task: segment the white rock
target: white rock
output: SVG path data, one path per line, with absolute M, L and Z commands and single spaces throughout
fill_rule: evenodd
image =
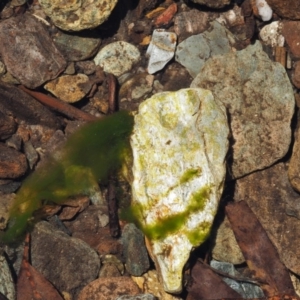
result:
M 140 60 L 140 53 L 138 49 L 134 46 L 126 42 L 122 41 L 111 43 L 101 49 L 98 53 L 94 59 L 95 65 L 99 65 L 103 68 L 105 72 L 111 73 L 116 76 L 120 76 L 130 70 L 131 70 L 132 66 Z
M 269 21 L 272 17 L 273 12 L 272 9 L 265 0 L 256 0 L 256 3 L 255 1 L 258 11 L 259 15 L 263 21 Z
M 158 29 L 153 31 L 152 38 L 147 50 L 146 54 L 150 56 L 148 64 L 148 74 L 152 74 L 164 68 L 164 67 L 174 56 L 177 39 L 177 35 L 172 32 L 167 32 L 162 29 Z
M 196 89 L 184 89 L 177 92 L 166 92 L 157 94 L 141 104 L 139 108 L 139 112 L 135 117 L 135 123 L 131 143 L 133 154 L 133 159 L 132 208 L 135 218 L 148 239 L 148 247 L 161 276 L 166 291 L 172 293 L 179 293 L 182 288 L 182 271 L 192 249 L 204 242 L 209 234 L 223 188 L 225 173 L 225 156 L 227 152 L 229 131 L 226 114 L 223 105 L 215 101 L 211 92 L 207 90 L 195 88 Z
M 284 46 L 284 42 L 285 40 L 283 36 L 284 35 L 281 35 L 282 26 L 282 22 L 276 21 L 264 26 L 261 30 L 259 34 L 264 44 L 269 45 L 273 47 L 277 46 L 282 47 Z

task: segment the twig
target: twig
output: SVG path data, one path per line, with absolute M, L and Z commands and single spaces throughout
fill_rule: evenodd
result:
M 115 189 L 115 182 L 113 178 L 114 177 L 110 175 L 108 184 L 107 201 L 108 208 L 109 220 L 110 233 L 112 237 L 118 237 L 120 234 L 120 230 L 118 214 L 118 209 L 116 196 Z
M 117 111 L 116 91 L 116 87 L 117 83 L 115 76 L 109 73 L 107 75 L 108 88 L 109 92 L 109 96 L 108 100 L 109 104 L 109 113 L 111 114 Z
M 82 111 L 62 101 L 50 96 L 48 96 L 42 93 L 34 91 L 28 89 L 22 85 L 18 87 L 25 92 L 30 95 L 43 104 L 69 117 L 69 118 L 76 119 L 84 121 L 93 121 L 98 120 L 100 119 L 92 115 Z

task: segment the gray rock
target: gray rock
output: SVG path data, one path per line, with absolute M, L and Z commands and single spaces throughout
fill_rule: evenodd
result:
M 191 0 L 195 3 L 202 4 L 200 5 L 205 5 L 212 8 L 221 8 L 225 6 L 230 4 L 231 0 Z
M 62 55 L 55 46 L 52 40 L 43 26 L 37 19 L 27 14 L 23 14 L 1 22 L 0 27 L 0 53 L 8 71 L 24 85 L 30 88 L 35 88 L 47 81 L 54 78 L 65 69 L 67 63 Z
M 233 43 L 234 39 L 231 33 L 223 26 L 215 21 L 211 23 L 211 28 L 203 33 L 189 37 L 178 45 L 175 55 L 175 60 L 187 68 L 188 71 L 192 77 L 196 77 L 200 71 L 206 61 L 211 57 L 216 55 L 220 55 L 225 54 L 231 51 L 231 43 Z
M 32 265 L 41 273 L 61 292 L 65 291 L 75 296 L 79 293 L 82 288 L 95 279 L 99 273 L 100 265 L 100 259 L 95 251 L 84 242 L 81 240 L 71 237 L 60 231 L 55 231 L 49 223 L 43 221 L 37 224 L 36 225 L 32 233 L 31 251 L 32 259 Z
M 4 255 L 0 253 L 0 271 L 1 269 L 0 276 L 0 292 L 9 300 L 15 300 L 16 298 L 16 291 L 14 283 L 12 277 L 11 271 Z
M 123 251 L 126 261 L 126 268 L 129 273 L 134 276 L 140 276 L 144 273 L 149 269 L 150 265 L 148 254 L 145 246 L 144 237 L 143 233 L 133 224 L 130 223 L 125 226 L 123 230 L 121 239 L 123 246 Z
M 115 300 L 157 300 L 158 298 L 151 294 L 140 294 L 138 295 L 133 296 L 125 295 L 121 296 L 116 298 Z
M 224 104 L 228 111 L 232 135 L 232 156 L 228 160 L 232 160 L 231 175 L 236 178 L 269 166 L 284 156 L 288 150 L 291 140 L 291 133 L 290 124 L 294 111 L 295 102 L 292 87 L 285 70 L 279 63 L 271 62 L 258 40 L 254 45 L 249 46 L 243 50 L 211 58 L 207 61 L 192 83 L 190 87 L 199 87 L 211 90 L 215 98 Z

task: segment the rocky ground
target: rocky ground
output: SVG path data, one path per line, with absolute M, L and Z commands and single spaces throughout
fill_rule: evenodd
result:
M 47 162 L 51 157 L 69 159 L 60 150 L 71 135 L 86 123 L 105 118 L 119 110 L 137 113 L 141 103 L 157 93 L 176 91 L 187 88 L 201 88 L 210 90 L 216 102 L 226 110 L 230 133 L 225 186 L 210 237 L 204 244 L 194 250 L 184 270 L 182 292 L 176 295 L 165 292 L 161 280 L 161 271 L 149 256 L 143 233 L 134 224 L 118 219 L 118 208 L 130 206 L 131 194 L 130 184 L 115 174 L 90 187 L 86 195 L 73 195 L 68 189 L 68 197 L 55 206 L 44 199 L 30 200 L 27 208 L 21 205 L 18 211 L 33 209 L 35 214 L 28 216 L 34 226 L 24 242 L 23 236 L 11 243 L 1 243 L 0 268 L 0 299 L 113 299 L 184 299 L 251 298 L 285 296 L 295 300 L 300 293 L 300 134 L 298 120 L 300 77 L 300 5 L 297 1 L 263 0 L 165 0 L 135 0 L 85 1 L 63 4 L 58 1 L 31 1 L 13 0 L 0 2 L 0 230 L 4 233 L 8 229 L 9 211 L 23 182 L 32 174 L 36 174 L 37 181 L 27 186 L 33 195 L 40 195 L 36 190 L 50 182 L 41 180 L 45 173 L 51 177 L 55 169 Z M 77 144 L 71 144 L 70 156 L 79 149 L 86 149 L 82 157 L 101 153 L 109 157 L 102 148 L 92 147 L 78 136 Z M 208 265 L 230 274 L 225 285 L 220 275 L 212 274 Z M 89 170 L 79 170 L 83 175 L 74 185 L 89 177 Z M 59 186 L 59 179 L 53 175 L 53 186 Z M 88 140 L 96 139 L 92 133 Z M 109 136 L 111 128 L 105 128 Z

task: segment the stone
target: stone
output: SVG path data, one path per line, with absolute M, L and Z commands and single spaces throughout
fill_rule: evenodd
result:
M 9 116 L 5 114 L 0 111 L 0 139 L 3 140 L 8 138 L 13 135 L 17 128 L 17 125 L 13 117 Z
M 267 25 L 266 25 L 260 30 L 259 35 L 263 43 L 272 47 L 277 47 L 275 46 L 283 47 L 284 45 L 285 40 L 281 32 L 283 26 L 282 22 L 278 21 L 275 21 L 271 23 Z
M 173 58 L 175 50 L 177 39 L 176 34 L 172 32 L 168 32 L 162 29 L 154 29 L 151 40 L 146 52 L 149 57 L 148 67 L 147 69 L 149 74 L 153 74 L 163 69 L 168 62 Z
M 288 171 L 288 175 L 290 182 L 292 186 L 296 191 L 300 192 L 300 133 L 299 126 L 296 130 L 295 135 L 295 141 L 293 147 L 292 155 L 289 164 Z
M 243 50 L 213 57 L 208 60 L 192 83 L 190 87 L 199 87 L 211 90 L 216 100 L 224 104 L 229 115 L 230 124 L 232 135 L 232 145 L 229 168 L 230 174 L 233 178 L 238 178 L 256 170 L 265 168 L 273 164 L 287 153 L 291 142 L 291 131 L 290 124 L 294 111 L 295 101 L 292 86 L 283 66 L 270 60 L 266 53 L 262 49 L 260 42 L 256 41 L 254 45 L 250 45 Z
M 7 226 L 9 218 L 9 210 L 11 206 L 13 203 L 15 196 L 14 194 L 7 194 L 0 192 L 0 230 L 4 230 Z
M 26 156 L 22 153 L 12 148 L 8 147 L 4 144 L 0 142 L 0 178 L 5 179 L 14 179 L 24 175 L 27 170 L 28 167 L 26 159 Z
M 54 35 L 53 40 L 56 46 L 68 61 L 80 61 L 88 59 L 94 55 L 95 55 L 101 43 L 101 39 L 95 35 L 94 37 L 92 34 L 84 33 L 86 34 L 81 36 L 77 34 L 66 33 L 59 31 Z
M 275 13 L 282 17 L 286 19 L 290 19 L 295 20 L 300 19 L 300 5 L 299 1 L 289 0 L 281 1 L 283 0 L 267 0 L 267 2 L 272 9 L 273 9 Z
M 149 294 L 138 294 L 140 295 L 132 296 L 124 295 L 117 298 L 115 299 L 118 300 L 157 300 L 157 297 L 153 296 L 155 295 Z
M 128 277 L 123 277 L 119 276 L 121 277 L 101 278 L 97 279 L 90 283 L 82 289 L 77 299 L 78 300 L 115 300 L 118 296 L 127 295 L 136 295 L 140 293 L 138 286 Z
M 106 21 L 114 8 L 118 0 L 90 0 L 74 1 L 62 2 L 59 0 L 39 0 L 40 5 L 45 13 L 53 22 L 56 26 L 64 30 L 69 31 L 80 31 L 86 29 L 91 29 L 96 27 L 100 25 L 105 21 Z
M 140 276 L 148 270 L 150 266 L 150 262 L 144 240 L 144 234 L 133 224 L 131 223 L 126 225 L 122 231 L 122 236 L 121 238 L 123 246 L 123 254 L 125 258 L 126 264 L 126 269 L 130 275 L 136 276 Z
M 105 72 L 110 73 L 116 76 L 119 76 L 131 70 L 132 66 L 140 60 L 140 53 L 138 49 L 133 45 L 123 41 L 118 41 L 109 44 L 102 48 L 98 53 L 94 59 L 95 65 L 99 65 L 103 68 Z
M 287 21 L 283 23 L 282 34 L 283 35 L 291 53 L 294 58 L 300 58 L 300 21 Z
M 16 290 L 12 276 L 10 267 L 5 256 L 1 253 L 0 256 L 0 267 L 1 271 L 0 276 L 0 289 L 1 297 L 3 297 L 3 299 L 7 299 L 12 300 L 16 299 Z
M 176 51 L 175 56 L 175 60 L 187 68 L 188 71 L 194 79 L 200 71 L 206 61 L 211 57 L 217 55 L 221 55 L 227 53 L 231 51 L 231 43 L 234 39 L 230 32 L 222 25 L 215 21 L 211 23 L 210 29 L 201 34 L 191 36 L 178 45 Z
M 287 173 L 287 168 L 283 163 L 279 163 L 265 170 L 256 172 L 237 180 L 234 196 L 235 201 L 245 200 L 265 230 L 271 241 L 277 249 L 280 259 L 284 265 L 294 273 L 300 275 L 300 250 L 299 246 L 300 240 L 300 200 L 300 196 L 292 188 L 288 180 Z
M 220 8 L 225 7 L 225 6 L 230 4 L 231 2 L 231 0 L 191 0 L 195 3 L 199 4 L 204 5 L 211 8 Z
M 172 293 L 180 293 L 182 288 L 182 270 L 189 257 L 190 251 L 204 242 L 209 234 L 210 228 L 214 218 L 222 191 L 225 174 L 225 158 L 228 148 L 228 139 L 229 131 L 226 114 L 223 106 L 215 101 L 210 91 L 201 89 L 183 89 L 176 92 L 166 92 L 157 94 L 140 104 L 138 113 L 135 117 L 135 121 L 131 143 L 133 155 L 132 212 L 136 222 L 146 236 L 148 241 L 147 247 L 158 269 L 166 291 Z
M 300 88 L 300 62 L 298 61 L 294 63 L 294 71 L 292 77 L 292 81 L 294 85 L 298 88 Z
M 24 85 L 33 89 L 43 84 L 43 83 L 56 77 L 65 69 L 67 62 L 54 44 L 48 33 L 42 24 L 35 18 L 26 13 L 3 21 L 0 25 L 0 52 L 2 59 L 5 64 L 8 71 Z
M 114 265 L 117 269 L 119 272 L 119 274 L 123 275 L 125 270 L 124 265 L 115 255 L 108 254 L 106 255 L 101 256 L 101 262 L 103 266 L 108 265 Z
M 88 76 L 84 74 L 77 74 L 75 75 L 64 75 L 57 78 L 51 81 L 44 85 L 44 88 L 63 101 L 70 103 L 73 103 L 78 101 L 85 97 L 90 90 L 92 86 L 92 82 L 90 81 Z
M 75 298 L 83 287 L 96 278 L 99 272 L 100 266 L 100 259 L 96 252 L 85 243 L 82 240 L 71 237 L 61 231 L 54 230 L 54 229 L 49 223 L 42 221 L 35 225 L 35 227 L 32 233 L 31 244 L 32 265 L 42 274 L 61 292 L 68 292 Z

